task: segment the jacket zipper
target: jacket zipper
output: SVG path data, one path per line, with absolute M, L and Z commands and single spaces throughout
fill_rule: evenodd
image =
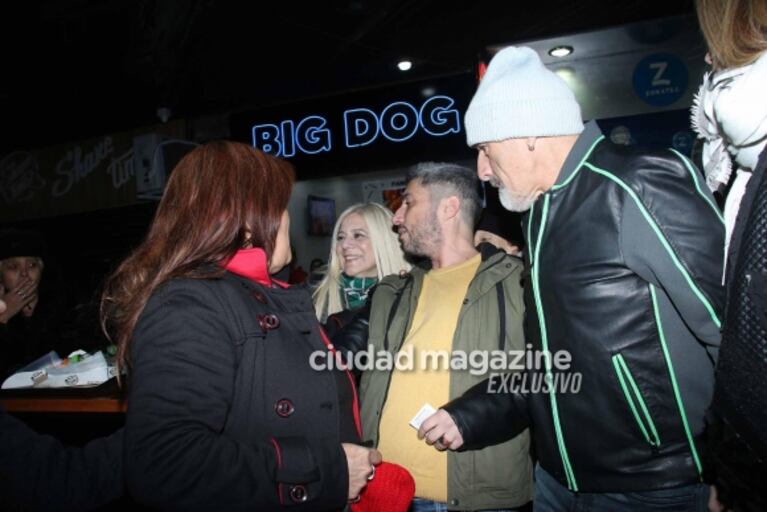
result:
M 541 216 L 541 222 L 534 250 L 534 259 L 531 259 L 531 266 L 532 286 L 539 323 L 542 346 L 545 354 L 549 352 L 545 317 L 543 309 L 539 286 L 539 256 L 550 203 L 550 195 L 546 193 L 544 197 L 543 210 Z M 568 488 L 574 492 L 578 492 L 577 482 L 570 461 L 562 430 L 554 386 L 549 386 L 549 397 L 557 443 L 568 484 Z M 553 382 L 550 357 L 544 357 L 546 372 L 545 378 L 547 382 Z M 533 213 L 531 209 L 530 222 L 533 223 Z
M 616 354 L 612 359 L 613 366 L 625 397 L 631 410 L 635 420 L 647 442 L 652 446 L 656 448 L 660 446 L 660 439 L 655 425 L 640 392 L 638 387 L 621 354 Z M 642 416 L 639 415 L 641 410 Z

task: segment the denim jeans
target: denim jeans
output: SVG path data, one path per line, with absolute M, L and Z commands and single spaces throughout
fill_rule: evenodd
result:
M 414 498 L 408 512 L 448 512 L 447 504 L 419 498 Z M 488 510 L 484 510 L 481 512 L 516 512 L 512 509 L 489 509 Z
M 635 512 L 658 511 L 693 512 L 708 512 L 709 487 L 701 483 L 677 488 L 625 493 L 574 493 L 570 491 L 539 466 L 535 466 L 535 480 L 534 512 Z

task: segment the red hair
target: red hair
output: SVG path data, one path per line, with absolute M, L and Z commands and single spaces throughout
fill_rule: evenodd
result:
M 121 366 L 127 362 L 131 337 L 139 317 L 150 297 L 158 287 L 174 278 L 219 278 L 224 272 L 220 264 L 228 260 L 243 246 L 262 247 L 271 260 L 282 214 L 287 207 L 295 176 L 292 166 L 286 162 L 266 154 L 246 144 L 226 141 L 217 141 L 204 144 L 186 155 L 173 170 L 145 240 L 117 269 L 107 280 L 101 303 L 101 321 L 103 330 L 118 346 L 117 363 Z

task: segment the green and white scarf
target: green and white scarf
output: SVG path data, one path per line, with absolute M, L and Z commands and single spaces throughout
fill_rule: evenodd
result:
M 376 284 L 378 278 L 372 277 L 350 277 L 341 273 L 340 289 L 341 299 L 344 309 L 356 309 L 363 306 L 367 299 L 369 290 Z

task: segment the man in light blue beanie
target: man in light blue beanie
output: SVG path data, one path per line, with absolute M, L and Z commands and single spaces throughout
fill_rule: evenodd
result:
M 503 49 L 493 60 L 466 112 L 465 121 L 468 145 L 473 147 L 480 143 L 532 136 L 543 137 L 580 134 L 583 130 L 580 108 L 567 84 L 543 65 L 536 52 L 529 47 Z
M 700 483 L 703 416 L 712 392 L 723 300 L 721 284 L 723 232 L 721 215 L 692 163 L 676 151 L 619 147 L 606 140 L 595 122 L 582 125 L 579 107 L 567 84 L 544 66 L 533 49 L 512 47 L 500 51 L 490 64 L 467 111 L 465 121 L 468 145 L 478 148 L 478 177 L 499 188 L 503 205 L 509 210 L 528 211 L 522 224 L 528 246 L 525 257 L 530 276 L 526 281 L 526 340 L 545 355 L 542 367 L 527 367 L 528 377 L 542 376 L 546 384 L 537 390 L 498 385 L 491 378 L 448 404 L 423 423 L 418 434 L 439 449 L 478 449 L 506 440 L 531 426 L 539 460 L 534 501 L 535 511 L 573 510 L 610 511 L 707 510 L 708 487 Z M 572 358 L 563 365 L 560 353 Z

